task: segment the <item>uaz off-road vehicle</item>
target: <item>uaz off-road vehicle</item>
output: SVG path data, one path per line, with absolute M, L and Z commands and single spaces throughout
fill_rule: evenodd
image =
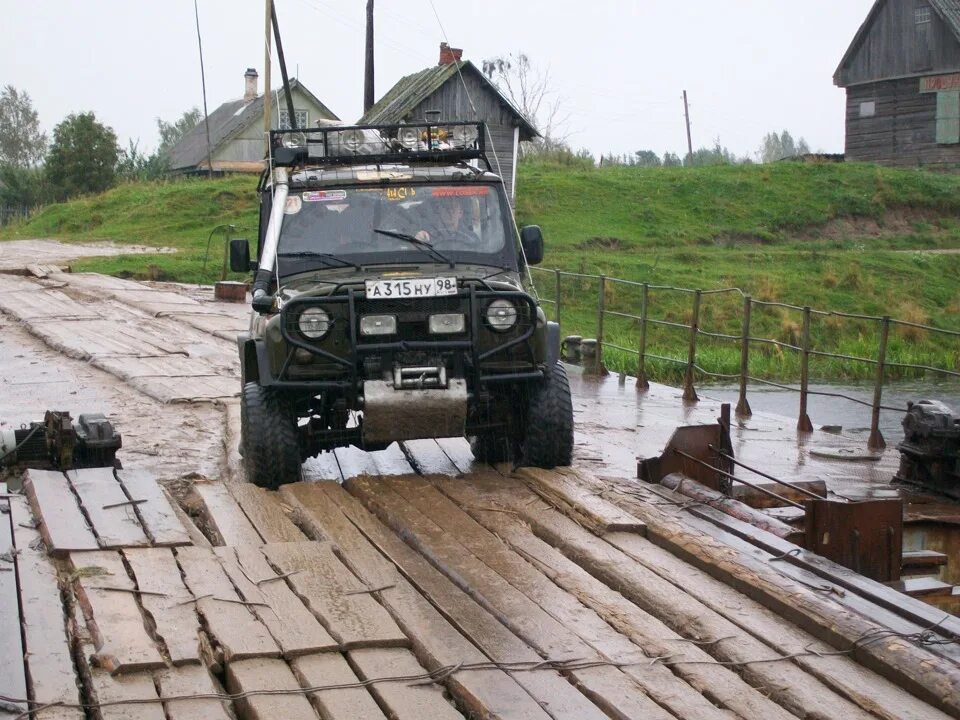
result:
M 513 461 L 543 467 L 570 464 L 574 438 L 569 385 L 559 358 L 559 326 L 547 321 L 532 291 L 527 266 L 542 260 L 543 242 L 539 227 L 527 226 L 518 233 L 501 179 L 492 172 L 484 149 L 485 128 L 481 122 L 419 125 L 344 127 L 272 132 L 270 161 L 260 185 L 260 228 L 256 262 L 251 260 L 248 242 L 235 239 L 230 247 L 233 270 L 255 270 L 250 330 L 238 338 L 242 369 L 242 452 L 249 480 L 268 488 L 297 480 L 303 459 L 347 444 L 368 450 L 382 449 L 395 440 L 468 436 L 475 456 L 482 461 Z

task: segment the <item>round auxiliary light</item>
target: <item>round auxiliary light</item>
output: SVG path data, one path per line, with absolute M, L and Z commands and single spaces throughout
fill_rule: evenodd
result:
M 283 145 L 287 148 L 291 148 L 306 147 L 306 136 L 302 133 L 296 132 L 283 135 Z
M 304 310 L 300 315 L 298 322 L 299 331 L 306 337 L 312 339 L 319 339 L 325 336 L 329 331 L 331 324 L 329 314 L 321 308 L 314 307 Z
M 487 306 L 486 313 L 486 321 L 490 328 L 499 332 L 505 332 L 511 329 L 517 323 L 517 307 L 509 300 L 501 298 L 493 301 Z
M 351 152 L 355 153 L 365 144 L 365 137 L 363 131 L 359 129 L 353 129 L 340 133 L 340 140 L 342 146 Z
M 406 127 L 399 130 L 398 138 L 400 143 L 404 148 L 412 150 L 418 146 L 419 140 L 419 130 L 416 128 Z
M 459 147 L 466 147 L 476 142 L 478 137 L 478 132 L 475 125 L 457 125 L 449 128 L 450 138 L 453 145 Z

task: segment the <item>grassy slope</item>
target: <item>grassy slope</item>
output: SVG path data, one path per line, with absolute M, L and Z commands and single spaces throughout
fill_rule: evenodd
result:
M 544 267 L 603 274 L 656 284 L 703 288 L 740 287 L 757 298 L 849 312 L 886 315 L 948 327 L 960 326 L 960 255 L 930 254 L 915 251 L 960 246 L 960 178 L 920 172 L 888 170 L 864 165 L 780 165 L 683 169 L 604 168 L 591 170 L 529 164 L 519 167 L 518 221 L 542 225 L 548 246 Z M 28 223 L 2 231 L 0 238 L 39 237 L 174 246 L 181 251 L 176 255 L 89 259 L 74 264 L 74 269 L 193 282 L 210 281 L 218 277 L 222 237 L 215 237 L 205 275 L 202 266 L 208 234 L 220 222 L 238 225 L 238 235 L 256 235 L 255 178 L 235 177 L 210 182 L 201 180 L 121 186 L 101 195 L 47 208 Z M 813 331 L 817 347 L 873 356 L 878 339 L 872 324 L 835 318 L 815 319 Z M 595 335 L 596 283 L 569 280 L 563 286 L 565 332 Z M 960 348 L 931 341 L 922 333 L 902 328 L 892 336 L 894 357 L 957 365 Z M 732 296 L 706 296 L 701 327 L 714 332 L 740 333 L 740 298 Z M 772 307 L 755 313 L 755 333 L 789 342 L 798 340 L 801 314 Z M 651 298 L 651 317 L 685 322 L 690 314 L 690 295 L 656 291 Z M 755 354 L 754 372 L 787 377 L 796 375 L 796 357 L 762 345 Z M 735 347 L 706 341 L 701 346 L 700 363 L 715 371 L 736 372 L 740 352 Z M 648 342 L 653 353 L 683 357 L 684 339 L 675 329 L 652 330 Z M 607 290 L 608 309 L 638 313 L 639 291 L 615 284 Z M 633 348 L 639 336 L 634 321 L 607 319 L 607 338 Z M 833 377 L 870 375 L 870 367 L 818 360 L 813 374 Z M 838 218 L 873 218 L 870 237 L 857 227 L 835 227 Z M 552 298 L 552 285 L 539 275 L 543 295 Z M 633 361 L 613 356 L 614 365 Z

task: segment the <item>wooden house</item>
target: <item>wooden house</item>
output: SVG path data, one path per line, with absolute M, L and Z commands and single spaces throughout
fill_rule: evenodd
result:
M 212 164 L 215 172 L 261 172 L 264 166 L 264 97 L 258 93 L 258 75 L 255 69 L 249 68 L 244 75 L 245 91 L 242 98 L 223 103 L 208 116 Z M 170 172 L 177 174 L 205 173 L 208 167 L 206 125 L 202 120 L 171 149 L 168 155 Z M 296 124 L 298 128 L 315 127 L 319 121 L 337 121 L 337 117 L 311 92 L 296 77 L 289 81 L 293 98 Z M 283 129 L 291 127 L 285 97 L 281 90 L 273 90 L 271 127 Z
M 960 0 L 876 0 L 836 71 L 833 82 L 846 90 L 846 160 L 905 166 L 960 166 Z
M 504 181 L 508 195 L 512 201 L 515 195 L 516 169 L 520 143 L 540 136 L 537 130 L 507 99 L 472 62 L 462 60 L 462 50 L 441 42 L 439 64 L 402 78 L 373 106 L 359 119 L 358 124 L 387 124 L 404 122 L 485 121 L 488 131 L 486 145 L 493 169 Z

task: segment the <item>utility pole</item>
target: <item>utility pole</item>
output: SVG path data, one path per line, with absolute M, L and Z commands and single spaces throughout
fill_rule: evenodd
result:
M 265 156 L 269 154 L 269 149 L 272 111 L 271 102 L 271 68 L 272 62 L 271 43 L 272 21 L 273 11 L 272 0 L 266 0 L 264 38 L 265 44 L 264 99 L 263 105 L 264 109 L 264 132 Z
M 194 0 L 195 17 L 198 41 L 198 46 L 200 61 L 201 76 L 204 111 L 204 120 L 206 139 L 206 145 L 208 168 L 208 178 L 213 179 L 213 173 L 211 147 L 207 102 L 205 83 L 205 76 L 202 47 L 197 1 Z
M 374 0 L 367 0 L 366 9 L 366 36 L 365 59 L 364 92 L 364 114 L 374 105 L 374 98 L 375 94 L 374 89 Z
M 683 93 L 684 110 L 685 116 L 686 130 L 688 146 L 688 154 L 689 162 L 692 162 L 693 156 L 693 150 L 691 132 L 689 109 L 688 103 L 687 92 L 685 89 Z

